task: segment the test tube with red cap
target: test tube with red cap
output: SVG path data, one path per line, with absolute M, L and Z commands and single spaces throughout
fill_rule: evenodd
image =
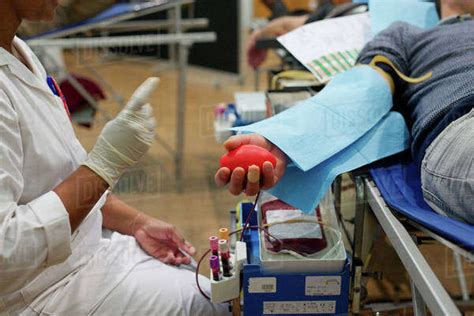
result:
M 223 273 L 225 277 L 229 277 L 232 276 L 231 270 L 230 259 L 230 253 L 228 243 L 228 241 L 224 239 L 220 239 L 218 242 L 219 246 L 219 250 L 221 257 L 222 265 L 223 269 Z
M 220 270 L 219 257 L 214 255 L 211 255 L 210 258 L 210 267 L 212 272 L 213 280 L 215 281 L 219 281 L 220 279 Z
M 211 236 L 210 238 L 209 236 L 210 248 L 213 256 L 218 256 L 218 237 L 216 236 Z

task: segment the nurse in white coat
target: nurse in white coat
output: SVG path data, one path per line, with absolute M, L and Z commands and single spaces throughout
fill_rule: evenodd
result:
M 0 5 L 0 297 L 0 315 L 58 314 L 77 315 L 89 314 L 112 315 L 120 314 L 147 315 L 207 315 L 227 313 L 227 306 L 215 306 L 202 297 L 197 290 L 193 272 L 176 266 L 189 264 L 190 260 L 179 249 L 190 255 L 195 255 L 195 249 L 170 225 L 139 212 L 108 193 L 125 169 L 140 159 L 147 151 L 154 137 L 154 121 L 151 108 L 146 102 L 158 79 L 149 79 L 136 91 L 123 111 L 106 125 L 92 151 L 87 155 L 74 134 L 68 114 L 61 99 L 54 94 L 48 85 L 45 71 L 30 49 L 14 35 L 22 19 L 38 21 L 52 19 L 58 0 L 1 0 Z M 115 231 L 110 238 L 102 238 L 102 226 Z M 201 282 L 205 290 L 210 283 L 203 277 Z

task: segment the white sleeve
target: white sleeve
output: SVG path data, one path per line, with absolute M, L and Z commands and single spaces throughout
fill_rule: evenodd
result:
M 23 165 L 23 154 L 20 128 L 17 115 L 6 94 L 0 90 L 0 241 L 0 296 L 20 289 L 47 267 L 65 261 L 71 253 L 71 230 L 67 211 L 58 196 L 52 190 L 25 205 L 18 205 L 25 181 L 35 181 L 35 179 L 23 179 L 22 169 Z

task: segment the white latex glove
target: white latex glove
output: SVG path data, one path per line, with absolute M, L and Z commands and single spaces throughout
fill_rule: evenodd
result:
M 120 177 L 126 169 L 137 162 L 148 150 L 155 137 L 155 122 L 152 109 L 148 101 L 151 94 L 155 89 L 159 81 L 159 78 L 153 77 L 147 79 L 133 94 L 131 98 L 122 111 L 118 114 L 116 118 L 107 123 L 99 136 L 97 141 L 94 147 L 83 164 L 91 169 L 109 184 L 111 188 L 115 185 Z

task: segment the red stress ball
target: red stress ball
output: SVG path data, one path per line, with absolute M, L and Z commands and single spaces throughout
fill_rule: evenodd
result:
M 255 165 L 262 169 L 264 162 L 268 161 L 272 163 L 275 168 L 276 164 L 276 159 L 271 152 L 261 147 L 254 145 L 241 145 L 241 146 L 223 155 L 220 160 L 220 166 L 229 168 L 232 172 L 235 168 L 240 167 L 247 171 L 250 166 Z

